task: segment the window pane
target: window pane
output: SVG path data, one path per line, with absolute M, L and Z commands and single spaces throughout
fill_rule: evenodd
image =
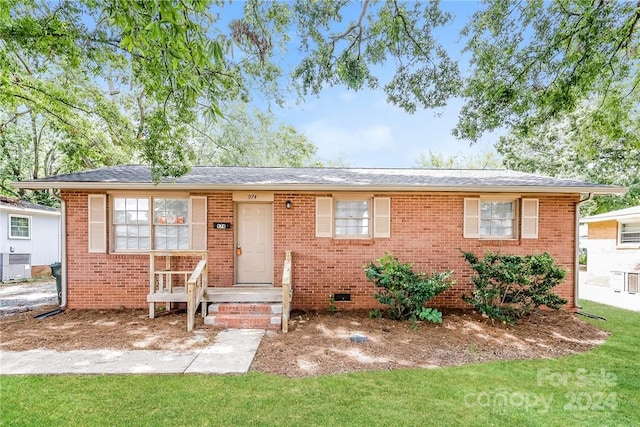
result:
M 480 212 L 480 237 L 513 237 L 515 224 L 515 203 L 512 201 L 481 201 Z
M 334 227 L 335 225 L 335 235 L 340 236 L 347 236 L 351 235 L 358 236 L 365 236 L 369 234 L 369 201 L 336 201 Z
M 145 250 L 149 250 L 150 248 L 150 240 L 147 236 L 147 238 L 143 238 L 139 239 L 139 243 L 140 249 Z
M 113 217 L 115 240 L 115 250 L 148 250 L 150 245 L 149 232 L 149 217 L 148 212 L 149 200 L 146 198 L 114 198 L 114 212 Z
M 10 216 L 10 237 L 17 238 L 30 238 L 30 233 L 29 229 L 30 221 L 28 217 L 20 217 Z
M 114 224 L 125 224 L 126 222 L 126 211 L 122 210 L 117 210 L 115 211 L 114 212 Z
M 621 229 L 620 242 L 623 243 L 640 243 L 640 223 L 629 223 L 621 225 Z

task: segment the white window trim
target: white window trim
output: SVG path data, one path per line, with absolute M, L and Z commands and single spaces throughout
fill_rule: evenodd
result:
M 640 224 L 640 221 L 631 220 L 629 221 L 618 221 L 617 232 L 617 236 L 616 247 L 621 249 L 628 248 L 633 249 L 640 248 L 640 243 L 630 242 L 622 243 L 622 226 L 626 224 Z
M 110 214 L 109 223 L 110 237 L 109 241 L 110 245 L 110 253 L 117 254 L 144 254 L 148 253 L 152 250 L 154 242 L 153 241 L 153 197 L 149 196 L 132 194 L 112 194 L 110 198 Z M 116 249 L 116 236 L 115 229 L 116 225 L 121 225 L 114 223 L 115 215 L 115 198 L 148 199 L 149 207 L 149 220 L 147 224 L 150 228 L 150 241 L 149 243 L 150 249 Z
M 538 198 L 530 198 L 519 195 L 511 194 L 489 194 L 473 197 L 463 198 L 463 238 L 467 239 L 490 240 L 517 241 L 527 239 L 537 239 L 539 232 L 539 223 L 540 215 Z M 505 202 L 509 201 L 514 204 L 514 219 L 513 236 L 489 236 L 480 234 L 481 227 L 480 226 L 481 222 L 480 207 L 482 202 L 487 202 L 489 201 Z M 535 204 L 535 215 L 530 213 L 525 218 L 524 203 L 528 203 L 530 208 Z M 525 221 L 528 221 L 527 228 L 536 230 L 525 234 Z M 536 221 L 532 228 L 531 221 Z
M 332 233 L 334 239 L 373 239 L 373 226 L 374 222 L 373 217 L 373 197 L 367 196 L 368 197 L 358 196 L 341 195 L 333 197 L 332 206 Z M 336 220 L 338 219 L 336 215 L 337 205 L 338 202 L 359 202 L 362 201 L 368 201 L 368 221 L 367 234 L 350 234 L 336 235 Z
M 8 214 L 8 238 L 18 240 L 30 240 L 32 235 L 32 217 L 24 215 Z M 13 236 L 12 231 L 11 218 L 22 218 L 28 220 L 28 236 Z
M 520 198 L 512 196 L 486 196 L 484 195 L 479 197 L 478 212 L 478 239 L 483 240 L 518 240 L 519 238 L 518 226 L 521 220 Z M 512 202 L 514 207 L 513 230 L 513 234 L 510 236 L 505 236 L 481 235 L 481 224 L 482 220 L 481 215 L 481 204 L 484 202 Z
M 360 240 L 383 239 L 391 237 L 391 204 L 392 202 L 390 197 L 375 197 L 371 194 L 364 195 L 359 193 L 342 193 L 336 196 L 316 197 L 315 222 L 315 238 L 329 238 L 339 240 L 362 239 Z M 335 219 L 336 201 L 368 201 L 369 219 L 368 235 L 335 235 Z
M 189 227 L 189 251 L 193 247 L 194 241 L 192 231 L 194 225 L 193 220 L 193 212 L 192 203 L 193 199 L 202 199 L 202 196 L 193 196 L 183 193 L 176 194 L 164 193 L 156 195 L 144 195 L 132 192 L 109 193 L 109 209 L 110 217 L 108 222 L 110 231 L 109 246 L 109 253 L 116 255 L 129 254 L 147 254 L 153 250 L 155 244 L 154 203 L 155 199 L 188 199 L 188 215 L 187 224 Z M 116 249 L 115 244 L 115 228 L 116 224 L 114 224 L 115 207 L 114 198 L 127 198 L 148 199 L 150 209 L 149 213 L 150 241 L 150 249 Z M 206 198 L 204 196 L 205 202 L 205 210 L 207 209 Z M 206 230 L 206 222 L 202 228 Z M 206 237 L 203 245 L 206 247 Z M 205 214 L 205 222 L 206 220 L 206 212 Z M 203 224 L 196 224 L 200 226 Z

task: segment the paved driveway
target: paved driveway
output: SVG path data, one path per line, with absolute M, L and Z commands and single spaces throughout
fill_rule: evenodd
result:
M 55 281 L 48 281 L 46 282 L 27 282 L 8 284 L 0 284 L 0 315 L 5 315 L 13 313 L 33 310 L 44 305 L 48 305 L 57 304 L 56 289 Z

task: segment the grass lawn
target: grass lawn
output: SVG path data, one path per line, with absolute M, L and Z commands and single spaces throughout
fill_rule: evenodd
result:
M 361 373 L 300 379 L 290 379 L 261 374 L 238 376 L 143 376 L 0 376 L 0 425 L 266 425 L 368 425 L 472 425 L 627 426 L 640 424 L 640 314 L 593 303 L 584 302 L 584 311 L 606 317 L 608 321 L 588 320 L 610 331 L 612 335 L 605 344 L 588 353 L 556 359 L 489 363 L 450 368 Z

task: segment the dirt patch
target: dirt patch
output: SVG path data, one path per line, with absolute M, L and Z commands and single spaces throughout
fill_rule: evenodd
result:
M 432 368 L 451 365 L 460 365 L 495 360 L 549 358 L 586 351 L 604 342 L 608 334 L 566 312 L 540 312 L 514 326 L 497 323 L 472 313 L 445 313 L 442 324 L 421 323 L 416 331 L 407 324 L 384 319 L 371 319 L 364 313 L 311 314 L 294 317 L 289 334 L 270 332 L 264 337 L 252 366 L 252 370 L 296 377 L 340 373 L 363 370 L 389 370 L 401 368 Z M 365 335 L 367 339 L 364 343 L 353 343 L 350 338 L 355 334 Z
M 212 343 L 218 333 L 217 329 L 203 326 L 202 317 L 196 316 L 196 327 L 193 332 L 186 332 L 186 313 L 176 311 L 161 313 L 154 319 L 149 319 L 147 310 L 67 310 L 60 314 L 40 320 L 34 318 L 35 315 L 53 310 L 57 306 L 46 306 L 33 311 L 4 316 L 0 321 L 0 349 L 20 351 L 34 349 L 46 349 L 63 351 L 83 349 L 177 350 L 186 350 L 203 348 Z
M 264 336 L 251 370 L 295 377 L 330 374 L 364 370 L 389 370 L 403 368 L 431 368 L 496 360 L 548 358 L 586 351 L 604 342 L 608 334 L 566 312 L 540 312 L 514 326 L 497 323 L 472 313 L 446 312 L 442 324 L 421 323 L 416 331 L 407 324 L 384 319 L 370 319 L 365 312 L 341 312 L 334 314 L 305 314 L 292 316 L 289 334 L 271 331 Z M 154 319 L 149 319 L 147 310 L 72 310 L 41 320 L 34 319 L 34 315 L 52 310 L 56 306 L 48 306 L 34 311 L 6 316 L 0 319 L 0 350 L 50 349 L 55 350 L 102 349 L 191 350 L 205 347 L 213 342 L 219 330 L 202 324 L 202 317 L 196 316 L 196 326 L 193 332 L 186 332 L 186 313 L 175 311 L 162 313 Z M 356 343 L 349 339 L 354 334 L 365 335 L 366 343 Z

